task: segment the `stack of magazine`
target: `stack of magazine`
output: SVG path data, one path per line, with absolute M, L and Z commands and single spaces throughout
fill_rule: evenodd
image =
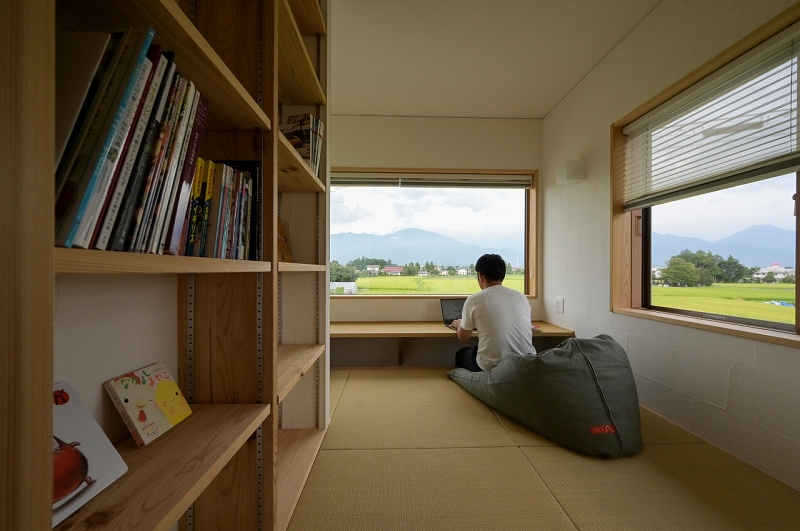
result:
M 280 130 L 295 149 L 308 165 L 314 175 L 318 177 L 319 171 L 319 166 L 324 127 L 323 122 L 308 112 L 307 114 L 292 115 L 287 117 L 287 123 L 280 126 Z

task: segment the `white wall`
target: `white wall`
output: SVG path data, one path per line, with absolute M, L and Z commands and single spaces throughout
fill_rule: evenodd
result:
M 332 115 L 329 127 L 331 167 L 435 168 L 539 170 L 541 165 L 541 121 L 522 119 L 443 118 L 421 117 L 383 117 Z M 416 299 L 359 298 L 331 297 L 331 321 L 354 320 L 437 320 L 442 317 L 438 298 Z M 531 299 L 533 319 L 539 319 L 539 302 Z
M 627 350 L 635 373 L 640 403 L 800 490 L 800 353 L 796 349 L 613 314 L 609 312 L 610 244 L 610 125 L 793 4 L 790 0 L 663 0 L 543 121 L 543 161 L 541 178 L 543 229 L 543 319 L 575 330 L 579 338 L 610 332 Z M 557 185 L 556 168 L 564 160 L 585 159 L 587 179 L 579 184 Z M 565 297 L 565 314 L 555 313 L 555 298 Z

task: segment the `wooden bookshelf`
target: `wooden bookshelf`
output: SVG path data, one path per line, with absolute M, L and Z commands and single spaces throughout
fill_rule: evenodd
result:
M 139 449 L 131 437 L 116 447 L 130 469 L 120 478 L 56 527 L 60 531 L 76 529 L 90 529 L 169 530 L 270 413 L 270 406 L 245 404 L 215 405 L 192 404 L 192 415 L 148 445 Z
M 58 529 L 186 529 L 185 512 L 191 507 L 192 529 L 285 529 L 322 438 L 327 421 L 327 251 L 326 152 L 318 178 L 277 130 L 280 105 L 304 104 L 328 123 L 325 90 L 329 80 L 318 78 L 317 70 L 329 71 L 325 23 L 330 11 L 328 0 L 265 0 L 261 2 L 220 2 L 213 0 L 62 0 L 46 3 L 9 0 L 0 23 L 9 45 L 0 49 L 3 65 L 7 65 L 6 90 L 0 92 L 7 141 L 0 157 L 12 171 L 0 177 L 13 207 L 0 213 L 6 229 L 0 237 L 4 313 L 2 366 L 9 382 L 2 414 L 0 446 L 5 472 L 0 480 L 0 529 L 49 529 L 52 509 L 52 379 L 61 366 L 85 362 L 73 358 L 60 333 L 54 294 L 59 276 L 88 275 L 70 301 L 91 307 L 106 282 L 127 290 L 126 279 L 99 279 L 104 275 L 176 275 L 178 301 L 158 311 L 175 312 L 178 339 L 164 350 L 176 352 L 180 386 L 193 385 L 193 415 L 141 450 L 129 438 L 118 447 L 130 470 L 59 525 Z M 54 197 L 55 77 L 55 32 L 106 29 L 150 25 L 163 49 L 175 52 L 177 69 L 210 100 L 202 155 L 205 159 L 258 160 L 262 166 L 263 262 L 54 248 Z M 307 263 L 279 264 L 275 247 L 278 209 L 285 208 Z M 283 418 L 313 418 L 319 429 L 292 429 L 277 433 L 278 408 Z M 103 371 L 123 373 L 127 361 L 111 354 L 103 360 Z M 92 337 L 94 323 L 86 322 L 75 333 Z M 313 62 L 305 46 L 315 40 L 317 48 Z M 299 345 L 280 345 L 280 331 Z M 91 389 L 98 373 L 81 382 Z

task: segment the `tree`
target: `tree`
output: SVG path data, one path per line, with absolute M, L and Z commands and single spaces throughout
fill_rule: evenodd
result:
M 757 268 L 749 268 L 743 265 L 736 259 L 729 255 L 729 257 L 724 260 L 720 259 L 717 264 L 721 271 L 721 279 L 723 282 L 734 283 L 752 277 L 753 273 L 759 269 Z
M 363 256 L 362 257 L 349 261 L 346 265 L 356 270 L 365 270 L 368 265 L 378 265 L 381 269 L 388 265 L 394 265 L 391 260 L 380 259 L 376 258 L 367 258 Z
M 456 270 L 454 266 L 449 266 L 447 267 L 448 275 L 452 276 L 456 275 Z
M 510 274 L 513 273 L 513 268 L 510 262 L 506 262 L 506 274 Z
M 769 271 L 765 276 L 763 281 L 766 283 L 775 283 L 775 276 L 774 272 Z
M 406 265 L 405 265 L 403 269 L 403 275 L 410 276 L 415 276 L 419 273 L 419 268 L 418 263 L 416 266 L 414 263 L 410 263 Z
M 708 274 L 701 274 L 701 282 L 704 285 L 711 285 L 714 281 L 718 281 L 722 276 L 723 272 L 718 263 L 722 261 L 722 257 L 718 255 L 714 255 L 710 252 L 706 252 L 699 250 L 694 253 L 686 249 L 676 256 L 692 264 L 699 270 L 704 270 Z M 703 283 L 704 279 L 711 277 L 710 283 Z
M 354 267 L 343 266 L 336 261 L 332 261 L 330 264 L 330 282 L 355 282 L 357 277 Z
M 699 283 L 700 277 L 696 267 L 691 263 L 677 256 L 670 259 L 668 266 L 662 272 L 662 277 L 667 284 L 681 286 L 695 286 Z
M 796 279 L 795 275 L 787 275 L 787 276 L 782 279 L 781 279 L 780 283 L 794 284 L 796 283 Z

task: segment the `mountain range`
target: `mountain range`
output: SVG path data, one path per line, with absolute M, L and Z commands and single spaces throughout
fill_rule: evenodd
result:
M 767 267 L 774 263 L 787 267 L 796 265 L 795 250 L 795 232 L 769 225 L 753 225 L 719 241 L 711 242 L 701 239 L 654 233 L 652 235 L 652 263 L 654 267 L 665 266 L 671 257 L 686 249 L 695 252 L 702 250 L 726 258 L 731 255 L 747 267 Z
M 377 235 L 366 233 L 341 233 L 331 234 L 331 259 L 343 264 L 363 256 L 370 258 L 390 260 L 397 265 L 432 262 L 437 265 L 467 266 L 474 263 L 481 254 L 492 253 L 499 254 L 514 266 L 524 264 L 524 253 L 520 250 L 513 250 L 507 247 L 495 248 L 467 243 L 439 234 L 419 229 L 407 229 L 386 235 Z M 665 266 L 670 258 L 687 249 L 693 252 L 701 250 L 727 258 L 732 256 L 748 267 L 766 267 L 776 262 L 785 267 L 795 265 L 795 232 L 768 225 L 753 225 L 720 241 L 710 242 L 702 239 L 655 233 L 652 234 L 652 263 L 654 267 Z
M 466 243 L 432 232 L 419 229 L 405 229 L 394 233 L 385 235 L 377 235 L 366 233 L 337 233 L 330 236 L 330 246 L 331 260 L 336 261 L 343 265 L 352 260 L 362 257 L 390 260 L 397 265 L 432 262 L 436 265 L 455 266 L 468 266 L 475 263 L 481 255 L 489 253 L 499 254 L 514 266 L 522 266 L 524 262 L 524 255 L 522 251 L 514 251 L 508 248 L 492 248 Z

